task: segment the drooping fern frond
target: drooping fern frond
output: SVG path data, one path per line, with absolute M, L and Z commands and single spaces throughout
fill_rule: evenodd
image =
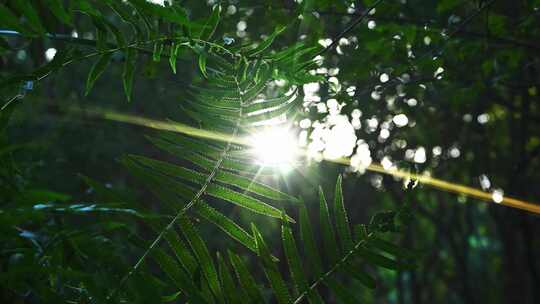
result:
M 178 290 L 177 297 L 191 303 L 264 303 L 269 301 L 268 292 L 280 303 L 325 303 L 320 292 L 323 289 L 331 291 L 334 297 L 345 303 L 358 303 L 357 294 L 349 289 L 352 279 L 371 289 L 375 288 L 376 280 L 366 269 L 376 267 L 398 270 L 413 268 L 412 260 L 414 253 L 384 239 L 385 228 L 394 225 L 403 214 L 393 212 L 391 216 L 384 216 L 384 223 L 388 226 L 381 225 L 380 215 L 376 215 L 369 225 L 357 225 L 359 232 L 355 235 L 350 234 L 350 247 L 337 246 L 320 250 L 305 206 L 299 206 L 300 222 L 297 228 L 291 227 L 288 221 L 282 221 L 282 243 L 284 254 L 284 260 L 280 261 L 273 256 L 273 250 L 269 247 L 256 227 L 252 225 L 252 236 L 255 242 L 257 259 L 268 280 L 268 286 L 256 282 L 245 262 L 238 254 L 228 251 L 230 266 L 218 252 L 216 257 L 212 257 L 197 230 L 187 217 L 182 217 L 178 224 L 170 233 L 168 238 L 169 248 L 173 255 L 166 253 L 165 249 L 158 249 L 153 256 L 173 284 L 169 286 L 171 291 Z M 321 190 L 320 221 L 330 220 L 329 226 L 321 226 L 321 233 L 326 235 L 334 244 L 348 236 L 346 230 L 350 231 L 351 227 L 349 222 L 338 224 L 347 215 L 341 194 L 341 184 L 339 178 L 336 188 L 335 202 L 332 217 Z M 279 263 L 285 263 L 288 269 L 288 274 L 280 271 Z M 295 230 L 299 230 L 301 247 L 295 237 Z M 177 228 L 183 236 L 176 232 Z
M 281 210 L 268 202 L 290 201 L 297 203 L 297 199 L 269 186 L 255 180 L 255 174 L 260 173 L 261 169 L 253 160 L 248 148 L 230 142 L 210 142 L 170 133 L 164 133 L 149 139 L 156 146 L 190 163 L 186 167 L 141 156 L 127 155 L 121 161 L 154 192 L 176 215 L 171 223 L 192 209 L 199 216 L 216 226 L 253 251 L 257 250 L 252 236 L 226 216 L 205 202 L 205 196 L 231 203 L 254 213 L 294 222 L 293 218 L 282 214 Z M 234 57 L 222 53 L 220 49 L 206 49 L 202 46 L 195 50 L 198 54 L 200 69 L 204 77 L 203 82 L 191 86 L 189 97 L 180 103 L 184 111 L 194 123 L 203 129 L 218 131 L 238 138 L 248 136 L 258 122 L 280 116 L 292 111 L 302 98 L 296 88 L 303 82 L 291 81 L 289 85 L 268 98 L 272 92 L 269 85 L 275 80 L 276 69 L 309 81 L 313 78 L 295 71 L 289 60 L 279 59 L 275 56 L 249 58 L 246 54 L 253 56 L 255 49 L 259 55 L 266 54 L 261 46 L 270 47 L 270 42 L 264 41 L 257 47 L 240 52 Z M 266 40 L 273 40 L 276 35 L 272 35 Z M 165 229 L 170 229 L 174 225 L 168 224 Z

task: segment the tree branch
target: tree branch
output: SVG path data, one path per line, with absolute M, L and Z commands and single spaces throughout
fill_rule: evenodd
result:
M 335 47 L 339 40 L 347 34 L 365 19 L 373 9 L 375 9 L 378 5 L 382 3 L 383 0 L 377 0 L 375 3 L 366 10 L 355 20 L 348 25 L 343 31 L 333 38 L 332 39 L 332 43 L 317 53 L 314 57 L 316 57 L 330 50 Z
M 454 35 L 460 34 L 463 38 L 482 39 L 486 39 L 497 43 L 536 50 L 540 50 L 540 45 L 525 41 L 516 40 L 511 38 L 495 36 L 488 33 L 482 33 L 473 31 L 469 31 L 459 28 Z M 426 26 L 431 27 L 426 31 L 435 32 L 439 34 L 446 29 L 445 28 L 429 21 L 422 20 L 418 21 L 413 19 L 406 19 L 404 18 L 398 19 L 378 16 L 374 16 L 370 19 L 395 23 L 401 25 L 413 25 L 419 28 Z M 360 16 L 363 14 L 357 13 L 344 13 L 328 11 L 317 11 L 320 15 L 337 16 Z

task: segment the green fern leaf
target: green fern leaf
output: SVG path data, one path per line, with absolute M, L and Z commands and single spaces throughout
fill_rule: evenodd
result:
M 178 262 L 182 265 L 183 268 L 190 276 L 193 275 L 197 267 L 197 262 L 195 258 L 191 253 L 175 230 L 169 229 L 164 236 L 169 246 L 177 258 Z
M 357 279 L 359 282 L 365 286 L 370 289 L 375 289 L 376 287 L 376 281 L 371 275 L 364 271 L 357 265 L 353 264 L 351 266 L 349 262 L 348 264 L 346 264 L 342 267 L 342 271 L 343 271 L 348 274 L 353 278 Z
M 205 78 L 209 78 L 208 75 L 206 67 L 207 56 L 206 55 L 203 51 L 199 54 L 198 61 L 199 69 Z
M 400 258 L 407 258 L 409 259 L 415 257 L 415 253 L 405 248 L 403 248 L 394 244 L 390 242 L 377 237 L 374 237 L 369 240 L 368 245 L 372 246 L 378 249 Z
M 286 27 L 284 26 L 278 26 L 271 35 L 267 38 L 258 46 L 252 50 L 248 51 L 246 54 L 247 57 L 253 57 L 258 55 L 264 52 L 273 42 L 276 37 L 286 29 Z
M 298 53 L 306 50 L 306 47 L 304 42 L 298 42 L 294 45 L 286 48 L 282 50 L 275 53 L 275 54 L 268 55 L 265 57 L 271 59 L 274 61 L 278 62 L 281 60 L 292 57 L 293 56 Z
M 300 207 L 300 234 L 302 241 L 304 245 L 304 252 L 306 255 L 310 265 L 313 270 L 313 275 L 317 276 L 321 276 L 323 273 L 322 261 L 320 255 L 318 254 L 319 248 L 316 244 L 315 238 L 312 229 L 306 207 L 302 204 Z
M 219 171 L 214 178 L 217 181 L 229 185 L 237 187 L 243 191 L 247 191 L 269 198 L 277 200 L 286 199 L 294 201 L 297 199 L 261 183 L 256 182 L 244 177 L 224 171 Z M 205 175 L 193 170 L 182 167 L 165 162 L 135 155 L 126 156 L 141 163 L 157 171 L 169 176 L 200 184 L 204 183 L 206 179 Z M 243 194 L 243 198 L 249 195 Z
M 87 0 L 79 0 L 77 1 L 73 1 L 71 8 L 72 9 L 76 11 L 78 10 L 79 11 L 90 16 L 102 16 L 101 12 L 96 8 Z
M 327 287 L 332 290 L 334 295 L 343 303 L 348 304 L 355 304 L 364 302 L 357 298 L 355 294 L 348 288 L 344 286 L 339 282 L 333 278 L 328 278 L 324 280 L 324 282 Z
M 213 106 L 203 103 L 198 103 L 187 100 L 184 104 L 184 106 L 188 106 L 196 112 L 199 113 L 199 117 L 212 116 L 220 120 L 224 121 L 228 121 L 227 125 L 234 125 L 234 123 L 238 117 L 239 111 L 235 110 L 231 110 L 223 108 Z
M 171 69 L 175 75 L 176 73 L 176 63 L 180 45 L 175 42 L 174 41 L 170 47 L 169 62 Z
M 302 61 L 302 58 L 312 58 L 320 49 L 320 47 L 317 46 L 313 47 L 303 48 L 296 51 L 291 52 L 287 50 L 282 54 L 277 56 L 276 60 L 279 64 L 281 66 L 285 65 L 289 65 L 296 68 L 299 66 L 299 62 Z M 312 62 L 312 60 L 309 61 Z
M 397 261 L 376 253 L 370 251 L 366 249 L 361 249 L 359 250 L 358 251 L 358 255 L 365 259 L 368 262 L 375 265 L 392 270 L 400 270 L 406 268 L 402 265 L 401 265 Z
M 46 4 L 46 5 L 56 18 L 62 22 L 67 25 L 73 26 L 72 19 L 71 15 L 65 10 L 62 3 L 64 1 L 58 0 L 45 0 Z
M 108 19 L 103 18 L 103 21 L 104 23 L 107 27 L 110 32 L 112 32 L 113 36 L 114 36 L 118 47 L 125 47 L 126 45 L 126 40 L 123 35 L 121 31 L 112 23 L 107 20 Z
M 287 95 L 283 95 L 275 98 L 267 99 L 266 99 L 261 102 L 253 103 L 245 107 L 244 111 L 247 113 L 250 113 L 271 108 L 279 107 L 289 103 L 290 102 L 291 102 L 296 98 L 298 90 L 296 88 L 291 94 Z
M 306 279 L 303 274 L 304 274 L 303 268 L 300 261 L 299 255 L 293 235 L 291 229 L 286 225 L 282 225 L 282 235 L 281 235 L 286 258 L 294 284 L 296 295 L 298 294 L 298 291 L 307 290 L 307 283 Z
M 214 296 L 219 299 L 222 297 L 222 292 L 218 277 L 217 272 L 207 247 L 199 234 L 191 222 L 187 217 L 181 217 L 179 221 L 182 233 L 189 243 L 196 257 L 199 264 L 202 268 L 202 272 L 205 277 Z
M 287 304 L 291 302 L 291 298 L 288 289 L 270 252 L 260 233 L 257 229 L 253 223 L 252 228 L 257 247 L 258 255 L 261 258 L 265 274 L 268 280 L 277 299 L 278 303 L 283 304 Z
M 339 252 L 334 232 L 333 226 L 331 222 L 330 216 L 327 203 L 322 188 L 319 188 L 320 212 L 320 222 L 323 242 L 325 251 L 328 257 L 330 262 L 333 264 L 337 263 L 338 259 L 338 254 Z
M 173 302 L 178 300 L 178 299 L 182 294 L 181 290 L 170 295 L 164 296 L 161 297 L 161 302 L 164 303 L 168 303 Z
M 192 279 L 188 276 L 180 269 L 175 261 L 168 255 L 160 249 L 156 249 L 153 253 L 153 257 L 160 266 L 160 267 L 169 277 L 182 292 L 188 296 L 191 302 L 204 304 L 206 302 L 203 297 L 198 290 L 198 289 L 193 283 Z
M 236 276 L 240 284 L 247 294 L 248 295 L 248 299 L 247 303 L 265 303 L 262 296 L 261 292 L 254 279 L 247 267 L 243 261 L 240 256 L 230 251 L 228 251 L 229 260 L 236 274 Z
M 245 302 L 247 298 L 247 294 L 245 292 L 242 288 L 237 288 L 229 269 L 225 261 L 219 252 L 217 254 L 219 277 L 220 277 L 223 288 L 224 295 L 228 303 L 232 304 Z
M 89 94 L 96 81 L 101 75 L 104 71 L 108 65 L 112 56 L 112 52 L 107 52 L 102 55 L 101 55 L 99 59 L 92 67 L 88 76 L 86 83 L 85 95 Z
M 307 297 L 310 303 L 324 303 L 322 299 L 316 290 L 310 290 L 305 276 L 303 267 L 300 258 L 296 244 L 291 228 L 287 225 L 282 225 L 282 235 L 283 245 L 291 275 L 295 288 L 297 296 L 304 291 L 308 291 Z
M 161 57 L 164 47 L 164 43 L 161 41 L 157 41 L 159 42 L 154 43 L 153 53 L 152 54 L 152 58 L 154 62 L 160 62 Z
M 207 189 L 208 194 L 232 203 L 239 206 L 260 214 L 276 218 L 281 218 L 281 211 L 276 208 L 269 205 L 265 203 L 260 200 L 224 187 L 218 185 L 212 184 Z M 291 222 L 296 222 L 290 217 L 286 215 L 286 219 Z
M 155 137 L 146 137 L 158 147 L 174 155 L 181 155 L 189 151 L 193 152 L 197 152 L 214 157 L 218 157 L 223 151 L 218 147 L 205 141 L 196 139 L 182 135 L 170 132 L 160 132 L 159 138 Z M 174 149 L 175 148 L 182 148 L 182 150 Z
M 165 7 L 149 2 L 145 0 L 129 0 L 129 2 L 135 6 L 141 13 L 140 15 L 151 16 L 158 16 L 169 22 L 174 23 L 188 27 L 196 29 L 200 29 L 202 26 L 193 22 L 189 21 L 186 11 L 182 8 L 176 5 Z
M 40 20 L 40 18 L 37 12 L 33 7 L 30 1 L 26 0 L 16 0 L 10 2 L 18 12 L 25 17 L 31 29 L 35 32 L 41 35 L 45 35 L 46 31 Z
M 132 27 L 135 32 L 135 37 L 136 35 L 137 40 L 141 41 L 145 38 L 142 30 L 138 23 L 131 7 L 122 2 L 122 3 L 115 2 L 114 0 L 107 0 L 107 3 L 112 10 L 118 15 L 123 22 L 128 23 Z M 53 1 L 59 1 L 55 0 Z
M 189 182 L 199 183 L 200 184 L 205 182 L 206 178 L 204 174 L 180 166 L 174 165 L 169 163 L 148 158 L 143 156 L 133 155 L 128 155 L 127 157 L 140 163 L 161 173 L 175 178 L 179 178 Z
M 164 176 L 155 173 L 142 166 L 130 157 L 126 156 L 121 158 L 120 162 L 127 167 L 132 174 L 146 184 L 149 190 L 153 193 L 171 209 L 171 210 L 176 211 L 183 207 L 183 203 L 191 198 L 195 194 L 192 189 L 183 184 L 182 184 Z
M 221 171 L 216 174 L 216 180 L 223 183 L 233 186 L 237 187 L 245 191 L 248 191 L 270 199 L 277 200 L 286 200 L 294 202 L 298 202 L 298 199 L 264 184 L 242 176 L 224 171 Z
M 204 169 L 210 171 L 215 165 L 215 161 L 211 157 L 215 158 L 222 154 L 222 151 L 218 150 L 206 152 L 204 156 L 193 152 L 199 150 L 201 151 L 208 148 L 213 150 L 201 141 L 201 145 L 197 148 L 191 149 L 189 145 L 183 146 L 178 145 L 156 138 L 150 138 L 151 141 L 158 147 L 174 155 L 183 155 L 183 158 Z M 258 168 L 252 165 L 235 160 L 227 159 L 223 159 L 221 168 L 231 171 L 245 173 L 256 173 Z
M 295 108 L 303 102 L 303 97 L 298 95 L 295 99 L 287 104 L 269 110 L 262 113 L 247 116 L 242 123 L 251 124 L 271 119 L 287 113 L 290 113 L 293 108 Z
M 351 250 L 353 248 L 352 237 L 346 210 L 344 204 L 342 189 L 342 178 L 339 174 L 337 181 L 335 189 L 334 204 L 335 216 L 337 232 L 341 242 L 341 246 L 344 252 Z
M 252 236 L 239 226 L 233 221 L 218 211 L 208 205 L 205 202 L 201 201 L 196 205 L 195 209 L 198 215 L 212 223 L 234 239 L 238 241 L 246 247 L 254 252 L 256 252 L 255 242 Z
M 203 40 L 210 40 L 214 33 L 218 25 L 220 20 L 220 16 L 222 8 L 219 4 L 215 5 L 214 5 L 211 16 L 208 19 L 200 33 L 199 38 Z
M 136 67 L 137 57 L 137 50 L 132 48 L 128 48 L 125 53 L 126 59 L 124 65 L 122 77 L 123 77 L 123 84 L 124 92 L 129 103 L 132 99 L 132 95 L 133 81 Z
M 227 172 L 231 172 L 239 174 L 245 174 L 251 176 L 257 172 L 258 167 L 239 159 L 232 158 L 233 151 L 229 157 L 222 160 L 222 164 L 220 168 Z M 198 166 L 207 170 L 211 169 L 215 164 L 216 160 L 209 155 L 192 154 L 185 156 L 185 159 L 190 161 Z M 260 176 L 264 176 L 264 171 L 262 171 Z
M 93 15 L 89 13 L 82 11 L 91 17 L 93 25 L 94 25 L 96 32 L 96 46 L 97 50 L 104 52 L 106 52 L 109 47 L 108 42 L 108 30 L 106 25 L 104 24 L 103 19 L 100 15 Z
M 367 240 L 369 236 L 368 229 L 366 225 L 364 224 L 358 224 L 354 226 L 354 233 L 355 239 L 356 241 Z

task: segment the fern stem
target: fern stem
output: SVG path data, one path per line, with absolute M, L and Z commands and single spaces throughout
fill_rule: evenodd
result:
M 0 112 L 4 110 L 9 106 L 18 100 L 24 98 L 24 95 L 20 93 L 19 93 L 12 97 L 4 103 L 4 105 L 0 108 Z
M 61 41 L 72 44 L 82 45 L 87 46 L 91 46 L 95 47 L 97 44 L 97 40 L 75 37 L 69 35 L 56 33 L 47 33 L 45 37 L 52 40 Z M 222 46 L 218 44 L 208 41 L 195 38 L 191 38 L 188 40 L 198 43 L 207 45 L 210 47 L 218 49 L 231 56 L 234 56 L 234 53 Z M 119 50 L 126 48 L 136 48 L 138 51 L 149 54 L 153 54 L 153 51 L 135 46 L 126 46 L 122 47 L 112 43 L 107 43 L 107 45 L 110 49 Z M 178 40 L 186 39 L 188 41 L 185 37 L 162 37 L 154 39 L 136 42 L 140 45 L 152 43 L 159 41 Z M 16 31 L 7 29 L 0 29 L 0 36 L 9 36 L 24 37 L 22 34 Z M 164 53 L 163 57 L 168 57 L 170 56 Z
M 315 289 L 326 279 L 330 276 L 342 266 L 352 255 L 356 253 L 356 251 L 366 242 L 365 238 L 356 244 L 348 253 L 344 255 L 342 259 L 338 262 L 329 270 L 317 279 L 308 289 L 303 292 L 295 299 L 294 304 L 299 304 L 307 295 L 307 294 Z M 371 236 L 369 234 L 368 238 Z
M 126 49 L 133 48 L 139 51 L 152 53 L 152 52 L 141 47 L 141 46 L 161 41 L 180 40 L 178 41 L 185 40 L 186 45 L 189 45 L 189 41 L 182 37 L 161 37 L 153 39 L 135 42 L 122 46 L 110 44 L 111 48 L 105 50 L 97 51 L 74 58 L 72 58 L 63 63 L 61 67 L 64 67 L 76 62 L 80 61 L 104 54 L 112 53 Z M 55 34 L 47 34 L 46 37 L 53 39 L 63 40 L 69 42 L 77 42 L 77 44 L 88 45 L 95 45 L 97 41 L 88 39 L 69 37 L 64 37 L 67 35 Z M 192 38 L 190 41 L 207 45 L 211 47 L 216 48 L 233 57 L 234 57 L 234 54 L 226 48 L 220 45 L 204 40 Z M 24 36 L 16 31 L 5 29 L 0 30 L 0 35 L 11 36 Z M 53 72 L 52 70 L 34 80 L 35 81 L 40 81 L 49 76 Z
M 97 43 L 97 40 L 75 37 L 66 34 L 52 33 L 46 33 L 44 37 L 52 40 L 65 42 L 71 44 L 79 45 L 83 46 L 96 47 Z M 22 34 L 16 31 L 5 29 L 0 29 L 0 36 L 7 36 L 24 37 Z M 138 47 L 134 47 L 139 51 L 145 53 L 150 54 L 154 53 L 152 51 L 142 48 Z M 119 49 L 118 45 L 111 43 L 105 44 L 111 49 Z M 146 42 L 150 43 L 149 41 L 140 42 L 144 44 Z

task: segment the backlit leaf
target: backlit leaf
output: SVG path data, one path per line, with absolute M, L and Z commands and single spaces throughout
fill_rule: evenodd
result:
M 93 87 L 96 81 L 101 75 L 107 67 L 109 63 L 113 53 L 111 52 L 107 52 L 103 54 L 102 54 L 98 60 L 92 67 L 89 74 L 86 82 L 85 95 L 88 95 Z

